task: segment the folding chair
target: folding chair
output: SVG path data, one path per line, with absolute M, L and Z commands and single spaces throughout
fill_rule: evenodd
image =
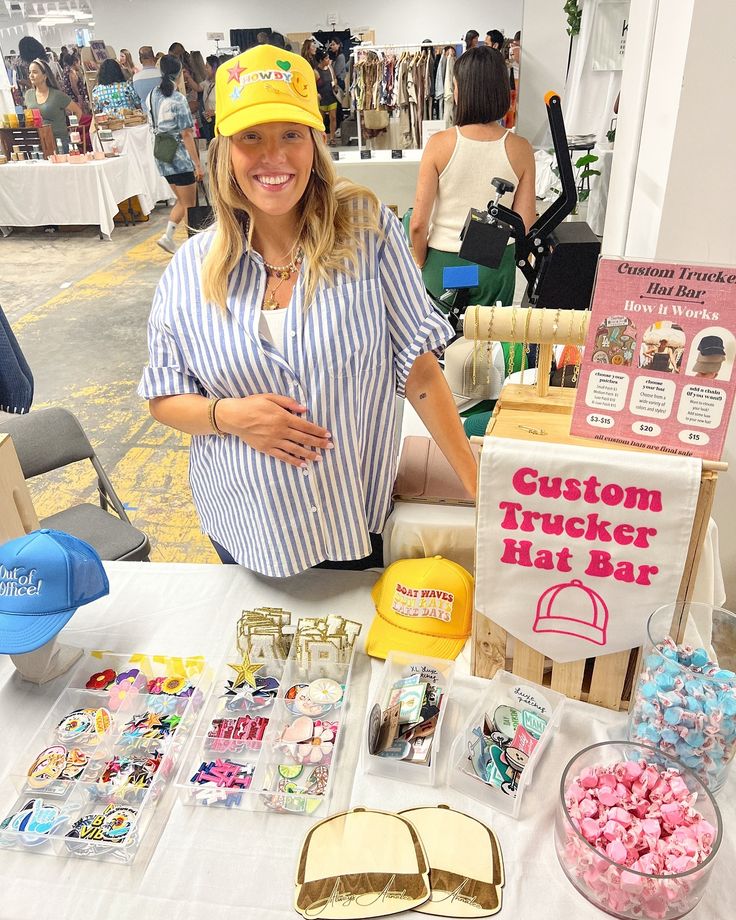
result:
M 0 412 L 0 431 L 10 435 L 26 480 L 81 460 L 90 460 L 97 476 L 100 507 L 90 503 L 78 504 L 41 520 L 39 526 L 64 531 L 87 542 L 95 548 L 103 560 L 149 561 L 150 544 L 147 536 L 131 524 L 123 506 L 93 448 L 76 417 L 70 411 L 60 408 L 50 408 L 19 415 Z

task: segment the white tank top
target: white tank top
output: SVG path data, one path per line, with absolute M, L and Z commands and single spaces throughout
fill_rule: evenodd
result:
M 491 184 L 492 178 L 499 177 L 518 185 L 518 179 L 507 156 L 505 143 L 508 130 L 497 141 L 483 141 L 468 139 L 461 134 L 460 129 L 456 127 L 456 141 L 453 153 L 447 165 L 439 176 L 439 187 L 430 223 L 428 246 L 434 249 L 457 253 L 461 245 L 460 234 L 471 207 L 484 211 L 489 201 L 495 199 L 495 190 Z M 515 193 L 508 193 L 500 199 L 500 203 L 511 207 Z

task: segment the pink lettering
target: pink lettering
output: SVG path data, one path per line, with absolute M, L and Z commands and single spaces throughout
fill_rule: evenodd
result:
M 526 479 L 530 477 L 535 480 L 538 475 L 538 471 L 528 467 L 517 470 L 512 479 L 512 484 L 514 488 L 519 494 L 526 495 L 533 495 L 536 491 L 536 483 L 527 483 Z

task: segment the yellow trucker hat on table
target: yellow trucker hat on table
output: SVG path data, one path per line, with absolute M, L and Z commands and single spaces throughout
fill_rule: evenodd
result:
M 430 558 L 400 560 L 391 564 L 380 577 L 372 589 L 372 597 L 377 611 L 366 641 L 366 653 L 374 657 L 386 658 L 389 651 L 395 650 L 454 660 L 461 651 L 472 629 L 473 578 L 462 566 L 440 556 Z
M 260 124 L 279 122 L 295 122 L 324 132 L 324 122 L 319 109 L 319 99 L 314 72 L 311 66 L 303 57 L 269 45 L 259 45 L 237 56 L 219 67 L 216 73 L 216 133 L 229 136 Z

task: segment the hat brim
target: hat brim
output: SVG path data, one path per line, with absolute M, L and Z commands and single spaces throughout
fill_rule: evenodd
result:
M 232 136 L 239 132 L 258 125 L 279 122 L 301 124 L 319 131 L 324 132 L 325 128 L 323 120 L 307 112 L 292 104 L 268 101 L 262 103 L 251 105 L 235 111 L 216 124 L 216 132 L 223 136 Z
M 391 650 L 450 660 L 454 660 L 462 651 L 469 637 L 457 639 L 451 638 L 433 637 L 395 627 L 376 616 L 366 639 L 365 650 L 367 655 L 385 660 Z
M 0 613 L 0 654 L 22 654 L 34 651 L 44 645 L 56 636 L 76 612 L 77 606 L 67 610 L 48 615 L 17 615 Z

